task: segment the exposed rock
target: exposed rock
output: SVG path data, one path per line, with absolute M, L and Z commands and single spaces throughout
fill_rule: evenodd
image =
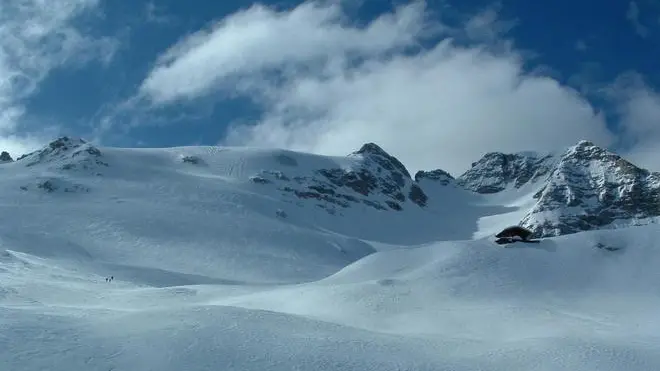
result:
M 200 157 L 191 155 L 187 155 L 182 157 L 182 161 L 185 163 L 193 164 L 194 165 L 198 165 L 203 163 L 203 161 Z
M 50 193 L 51 192 L 55 191 L 57 188 L 57 187 L 51 180 L 47 180 L 37 184 L 37 187 L 46 191 Z
M 386 169 L 394 172 L 398 172 L 402 174 L 406 177 L 410 179 L 410 174 L 402 163 L 397 159 L 393 156 L 390 155 L 377 145 L 373 143 L 366 143 L 354 154 L 359 154 L 373 156 L 372 158 L 381 166 Z
M 426 206 L 428 201 L 428 197 L 423 191 L 417 184 L 413 184 L 410 190 L 409 197 L 411 201 L 422 207 Z
M 17 161 L 25 162 L 28 167 L 41 164 L 56 163 L 60 163 L 60 169 L 67 170 L 79 169 L 86 170 L 110 166 L 102 160 L 102 154 L 100 150 L 81 139 L 74 139 L 67 137 L 62 137 L 50 143 L 42 149 L 29 153 L 18 158 Z
M 469 190 L 483 194 L 496 193 L 508 188 L 519 188 L 525 185 L 538 187 L 534 195 L 536 203 L 525 215 L 520 224 L 530 229 L 536 237 L 554 236 L 610 227 L 614 225 L 629 225 L 646 224 L 654 217 L 660 216 L 660 173 L 652 173 L 636 166 L 617 155 L 586 141 L 581 141 L 562 154 L 554 156 L 531 153 L 506 154 L 498 153 L 488 153 L 456 180 L 457 184 Z
M 399 211 L 403 210 L 400 204 L 390 200 L 385 201 L 385 202 L 391 209 Z
M 487 194 L 500 192 L 510 186 L 518 188 L 530 182 L 535 182 L 544 178 L 551 172 L 556 161 L 555 157 L 551 155 L 542 155 L 534 153 L 527 153 L 507 154 L 496 152 L 488 153 L 477 162 L 472 164 L 472 168 L 456 179 L 456 183 L 464 188 L 478 193 Z
M 360 150 L 348 155 L 356 160 L 355 167 L 351 169 L 334 168 L 322 169 L 317 170 L 308 176 L 293 176 L 293 181 L 281 171 L 262 171 L 256 176 L 251 178 L 251 181 L 263 184 L 274 183 L 291 182 L 278 188 L 282 191 L 304 199 L 315 199 L 325 203 L 344 208 L 361 203 L 379 210 L 403 210 L 403 203 L 409 200 L 419 206 L 425 206 L 428 198 L 421 188 L 414 183 L 405 167 L 395 158 L 373 143 L 363 145 Z M 298 165 L 294 158 L 286 160 L 288 156 L 278 155 L 279 162 L 285 161 L 287 166 Z M 325 208 L 329 211 L 335 212 L 335 208 Z
M 284 181 L 289 181 L 290 179 L 284 173 L 280 171 L 275 171 L 272 170 L 268 171 L 262 171 L 262 174 L 268 174 L 272 176 L 276 179 Z
M 419 182 L 423 180 L 430 180 L 436 182 L 441 185 L 449 185 L 455 181 L 454 177 L 447 172 L 441 169 L 437 169 L 432 171 L 418 171 L 415 175 L 415 181 Z
M 49 178 L 40 180 L 34 185 L 24 185 L 19 188 L 22 190 L 27 192 L 31 188 L 44 191 L 48 193 L 53 193 L 57 191 L 68 193 L 86 193 L 90 191 L 90 189 L 84 185 L 73 183 L 69 181 L 63 179 L 57 178 Z
M 3 150 L 0 154 L 0 163 L 4 163 L 13 162 L 13 160 L 11 156 L 8 152 L 4 151 Z
M 602 250 L 611 251 L 609 252 L 618 251 L 622 249 L 620 247 L 610 246 L 609 246 L 602 243 L 597 243 L 595 247 Z
M 324 169 L 317 172 L 322 175 L 334 185 L 340 187 L 347 187 L 358 193 L 367 196 L 378 187 L 378 178 L 374 175 L 365 169 L 362 169 L 356 172 L 347 172 L 341 169 Z
M 281 171 L 269 170 L 263 170 L 258 174 L 251 177 L 250 176 L 250 180 L 255 183 L 264 184 L 268 184 L 273 183 L 273 180 L 278 180 L 287 181 L 291 180 Z
M 398 202 L 406 202 L 406 193 L 411 201 L 421 207 L 425 206 L 427 198 L 422 189 L 415 185 L 409 173 L 403 164 L 393 156 L 390 155 L 377 145 L 373 143 L 367 143 L 352 155 L 362 155 L 365 161 L 361 172 L 350 172 L 345 175 L 349 178 L 360 178 L 353 183 L 353 179 L 346 179 L 348 187 L 358 187 L 363 195 L 367 195 L 377 189 L 379 193 L 387 196 Z M 410 187 L 417 187 L 414 190 Z
M 257 175 L 256 175 L 249 178 L 250 181 L 257 184 L 268 184 L 272 183 L 271 181 L 261 176 Z
M 586 141 L 582 141 L 575 146 L 566 151 L 542 187 L 536 194 L 537 203 L 522 220 L 523 225 L 533 230 L 536 236 L 554 236 L 607 227 L 614 222 L 629 224 L 643 223 L 644 219 L 660 216 L 660 173 L 652 173 L 636 166 L 617 155 L 607 151 Z

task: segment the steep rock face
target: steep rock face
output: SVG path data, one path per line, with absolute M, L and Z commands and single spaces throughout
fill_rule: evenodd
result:
M 107 167 L 108 163 L 103 160 L 103 155 L 99 149 L 81 139 L 76 139 L 68 137 L 61 137 L 48 144 L 44 148 L 22 156 L 16 160 L 25 164 L 25 166 L 30 167 L 42 164 L 47 164 L 54 165 L 63 170 L 73 170 L 77 169 L 86 170 L 96 169 L 100 167 Z
M 530 182 L 534 182 L 542 179 L 549 174 L 552 170 L 556 160 L 552 155 L 544 155 L 533 153 L 527 153 L 507 154 L 496 152 L 487 153 L 487 154 L 477 162 L 473 163 L 471 168 L 466 172 L 456 179 L 456 183 L 464 188 L 478 193 L 489 194 L 500 192 L 510 186 L 518 188 Z
M 586 141 L 582 141 L 566 151 L 548 177 L 544 185 L 534 196 L 538 201 L 522 220 L 522 225 L 532 230 L 536 236 L 554 236 L 601 228 L 616 223 L 631 225 L 641 223 L 641 219 L 660 216 L 660 173 L 651 173 L 632 164 L 614 153 L 609 152 Z
M 288 194 L 292 194 L 301 199 L 315 199 L 321 201 L 318 205 L 333 213 L 337 211 L 336 207 L 347 208 L 355 204 L 363 204 L 379 210 L 403 210 L 405 204 L 411 202 L 417 207 L 425 206 L 428 198 L 424 192 L 411 178 L 409 173 L 401 162 L 373 143 L 367 143 L 357 151 L 348 156 L 355 160 L 355 166 L 349 169 L 338 168 L 318 169 L 308 176 L 289 177 L 283 171 L 263 171 L 250 179 L 255 183 L 264 184 L 276 184 L 280 190 Z
M 437 169 L 432 171 L 418 171 L 415 175 L 415 181 L 418 182 L 425 180 L 433 181 L 435 183 L 444 186 L 454 183 L 455 181 L 454 177 L 447 172 L 441 169 Z

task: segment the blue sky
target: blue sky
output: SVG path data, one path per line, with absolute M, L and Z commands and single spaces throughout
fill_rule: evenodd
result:
M 9 0 L 0 4 L 0 75 L 6 78 L 0 85 L 0 145 L 16 154 L 38 147 L 58 135 L 81 136 L 104 145 L 138 147 L 227 144 L 282 147 L 335 155 L 345 154 L 367 141 L 376 141 L 414 170 L 439 166 L 455 173 L 463 170 L 486 151 L 554 150 L 586 138 L 624 153 L 642 165 L 656 169 L 660 153 L 659 94 L 660 0 L 577 1 L 557 0 L 551 6 L 523 0 L 425 1 L 342 0 L 321 2 L 281 1 L 254 3 L 246 1 L 199 1 Z

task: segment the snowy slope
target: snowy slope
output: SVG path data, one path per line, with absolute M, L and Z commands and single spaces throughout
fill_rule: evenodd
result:
M 212 369 L 247 370 L 280 370 L 303 369 L 326 370 L 441 370 L 652 370 L 660 367 L 659 322 L 657 318 L 658 294 L 658 251 L 650 242 L 658 239 L 658 229 L 643 227 L 636 229 L 590 232 L 552 239 L 532 248 L 499 248 L 485 241 L 448 242 L 376 253 L 321 281 L 297 285 L 260 286 L 244 285 L 201 285 L 155 288 L 137 287 L 125 281 L 110 284 L 90 281 L 90 277 L 62 269 L 34 258 L 12 253 L 3 256 L 2 332 L 0 362 L 10 369 L 33 370 L 108 370 L 201 370 Z M 618 252 L 595 248 L 598 242 L 613 242 Z
M 467 191 L 440 172 L 412 177 L 378 148 L 369 145 L 346 157 L 328 157 L 278 150 L 213 147 L 146 149 L 99 148 L 68 137 L 13 162 L 0 165 L 0 203 L 5 215 L 0 227 L 0 365 L 2 370 L 412 370 L 660 370 L 658 265 L 660 256 L 655 245 L 660 233 L 657 225 L 580 233 L 548 239 L 539 244 L 503 247 L 491 243 L 489 231 L 517 221 L 520 213 L 529 209 L 536 183 L 487 195 Z M 423 206 L 413 189 L 418 185 L 426 197 Z M 319 196 L 298 197 L 311 189 Z M 402 209 L 387 206 L 395 201 Z M 110 284 L 103 278 L 114 275 Z
M 280 150 L 219 147 L 185 147 L 161 149 L 98 148 L 78 139 L 60 138 L 42 149 L 0 166 L 1 184 L 4 190 L 0 200 L 12 222 L 0 224 L 0 240 L 10 249 L 42 257 L 64 259 L 102 275 L 116 273 L 147 285 L 159 285 L 166 274 L 166 285 L 225 282 L 266 283 L 300 282 L 323 278 L 352 262 L 390 244 L 418 244 L 445 238 L 458 239 L 470 238 L 477 228 L 476 221 L 463 228 L 437 223 L 453 213 L 442 202 L 430 201 L 400 163 L 372 143 L 345 157 L 330 157 Z
M 67 143 L 68 148 L 59 147 L 53 152 L 33 154 L 2 167 L 3 207 L 12 222 L 0 224 L 0 237 L 7 248 L 40 256 L 72 260 L 101 274 L 122 273 L 146 284 L 155 284 L 146 269 L 152 270 L 155 276 L 168 275 L 168 284 L 235 281 L 268 283 L 316 279 L 332 273 L 337 269 L 373 251 L 369 245 L 356 239 L 318 230 L 304 225 L 310 221 L 297 215 L 293 207 L 249 180 L 250 176 L 275 161 L 271 153 L 254 150 L 235 150 L 215 148 L 188 148 L 162 150 L 98 149 L 87 144 Z M 182 156 L 197 156 L 207 162 L 194 164 L 182 161 Z M 280 208 L 289 211 L 288 221 L 275 215 Z M 290 242 L 294 237 L 298 240 L 294 246 Z

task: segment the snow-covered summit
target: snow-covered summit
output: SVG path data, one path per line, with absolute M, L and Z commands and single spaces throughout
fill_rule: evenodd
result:
M 281 191 L 295 196 L 300 199 L 316 199 L 321 207 L 332 214 L 355 205 L 364 205 L 379 210 L 391 210 L 400 211 L 407 207 L 424 207 L 428 198 L 422 189 L 416 184 L 403 164 L 374 143 L 367 143 L 358 150 L 350 154 L 343 160 L 338 160 L 335 166 L 310 168 L 306 174 L 298 173 L 294 176 L 290 176 L 288 169 L 274 170 L 265 170 L 251 179 L 256 183 L 266 184 L 273 184 Z
M 649 223 L 660 214 L 660 174 L 641 169 L 618 155 L 583 139 L 576 144 L 567 148 L 563 152 L 544 154 L 530 152 L 510 154 L 498 153 L 488 153 L 457 179 L 456 183 L 468 190 L 499 200 L 499 195 L 524 188 L 528 197 L 515 193 L 523 213 L 518 224 L 531 229 L 539 237 L 562 235 L 588 230 Z
M 538 201 L 522 220 L 522 224 L 532 229 L 540 236 L 559 235 L 600 228 L 608 226 L 647 223 L 654 217 L 660 216 L 660 173 L 653 173 L 638 167 L 618 155 L 599 147 L 588 141 L 583 141 L 569 148 L 563 155 L 541 188 L 534 196 Z
M 63 136 L 51 142 L 43 148 L 33 152 L 21 156 L 16 159 L 17 164 L 23 164 L 28 167 L 47 164 L 64 170 L 83 169 L 91 169 L 99 167 L 107 167 L 109 164 L 102 160 L 103 155 L 99 149 L 82 139 Z
M 388 153 L 375 143 L 370 142 L 365 144 L 357 151 L 352 153 L 351 155 L 361 155 L 366 157 L 377 163 L 384 168 L 393 172 L 397 172 L 410 179 L 410 175 L 405 166 L 395 157 Z

